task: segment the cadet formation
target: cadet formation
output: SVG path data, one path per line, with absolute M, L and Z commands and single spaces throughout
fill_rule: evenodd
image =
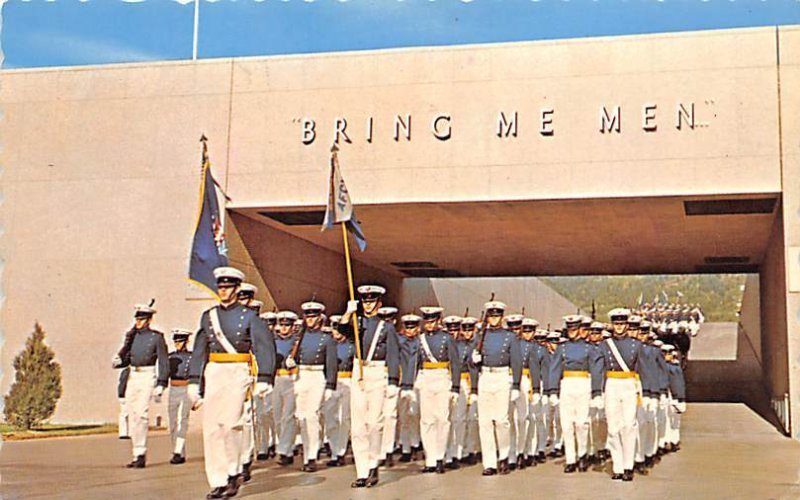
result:
M 680 450 L 680 420 L 686 409 L 683 371 L 690 343 L 703 319 L 700 307 L 662 304 L 613 309 L 604 323 L 582 315 L 566 315 L 561 329 L 544 329 L 535 319 L 511 313 L 502 301 L 486 302 L 482 318 L 453 316 L 434 304 L 404 315 L 383 303 L 384 287 L 364 284 L 341 315 L 329 315 L 325 305 L 314 300 L 302 304 L 299 314 L 288 310 L 261 314 L 255 289 L 235 267 L 215 269 L 220 304 L 202 313 L 198 330 L 172 329 L 173 352 L 168 352 L 164 334 L 150 328 L 155 304 L 135 306 L 134 322 L 112 364 L 120 370 L 120 436 L 132 440 L 132 468 L 146 467 L 149 404 L 168 392 L 169 424 L 172 446 L 171 464 L 183 464 L 190 411 L 201 407 L 205 473 L 211 490 L 206 498 L 232 497 L 250 480 L 253 462 L 271 460 L 310 473 L 324 467 L 355 466 L 354 488 L 371 487 L 379 483 L 379 471 L 400 462 L 420 462 L 420 472 L 437 474 L 481 463 L 483 476 L 504 475 L 563 457 L 566 475 L 600 469 L 610 460 L 613 480 L 632 481 L 635 473 L 646 475 L 666 454 Z

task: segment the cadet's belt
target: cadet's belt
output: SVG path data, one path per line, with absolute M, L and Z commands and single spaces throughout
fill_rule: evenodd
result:
M 563 372 L 563 378 L 568 378 L 572 377 L 581 378 L 589 378 L 591 374 L 587 371 L 582 371 L 566 370 L 564 371 Z
M 530 374 L 530 369 L 528 368 L 523 368 L 522 374 L 525 376 L 529 376 Z M 511 374 L 511 369 L 510 372 Z
M 338 378 L 352 378 L 352 371 L 339 371 L 337 375 Z
M 170 382 L 170 386 L 174 386 L 178 387 L 183 386 L 187 386 L 189 382 L 188 380 L 184 379 L 171 379 Z
M 301 371 L 323 371 L 325 367 L 324 364 L 300 364 L 298 366 Z
M 130 366 L 130 370 L 134 372 L 144 372 L 155 371 L 155 365 L 150 365 L 152 366 Z
M 464 380 L 469 380 L 470 378 L 470 373 L 466 372 L 465 373 L 461 373 L 461 379 Z
M 636 378 L 637 374 L 635 372 L 615 371 L 607 371 L 606 374 L 608 378 L 616 378 L 621 379 Z
M 422 367 L 424 369 L 447 369 L 449 366 L 449 362 L 423 362 Z
M 486 366 L 482 366 L 481 369 L 482 372 L 495 373 L 501 373 L 505 372 L 508 373 L 509 367 L 507 366 L 500 366 L 496 367 Z
M 294 375 L 298 372 L 296 367 L 292 369 L 285 369 L 281 368 L 277 370 L 277 375 L 280 376 L 287 376 Z
M 209 362 L 222 363 L 249 363 L 252 359 L 252 355 L 249 353 L 209 353 Z

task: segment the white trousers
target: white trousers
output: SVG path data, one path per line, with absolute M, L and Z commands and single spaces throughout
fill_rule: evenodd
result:
M 125 437 L 129 437 L 129 423 L 128 425 L 129 417 L 127 407 L 125 400 L 126 399 L 122 399 L 120 403 L 120 408 L 118 420 L 118 434 L 121 438 Z
M 480 441 L 482 450 L 482 460 L 484 468 L 497 468 L 497 460 L 508 460 L 510 447 L 510 435 L 509 406 L 511 385 L 507 370 L 494 372 L 483 370 L 478 381 L 479 403 L 479 413 L 478 411 Z
M 351 441 L 356 469 L 357 478 L 367 479 L 370 469 L 378 467 L 378 461 L 381 457 L 382 436 L 383 432 L 385 399 L 387 387 L 387 376 L 385 366 L 379 365 L 364 366 L 363 372 L 364 378 L 360 381 L 356 378 L 351 385 Z M 359 361 L 355 360 L 353 374 L 357 374 L 359 370 Z
M 529 395 L 530 389 L 530 380 L 527 375 L 523 375 L 520 384 L 520 397 L 514 402 L 510 402 L 509 407 L 510 433 L 510 444 L 509 459 L 510 463 L 516 463 L 517 455 L 526 453 L 528 418 Z
M 656 419 L 657 447 L 663 448 L 667 441 L 666 435 L 667 433 L 667 428 L 668 412 L 670 407 L 669 398 L 667 395 L 659 399 L 657 410 Z
M 554 405 L 548 403 L 546 408 L 547 414 L 546 426 L 548 430 L 548 440 L 551 446 L 551 451 L 559 448 L 563 445 L 562 437 L 563 439 L 560 415 L 560 401 L 558 404 Z
M 277 375 L 275 378 L 275 383 L 272 395 L 272 401 L 273 415 L 278 439 L 276 447 L 276 454 L 287 456 L 292 456 L 297 430 L 295 419 L 295 410 L 294 375 Z
M 637 422 L 639 430 L 638 435 L 639 436 L 635 459 L 636 462 L 643 462 L 646 457 L 654 456 L 657 443 L 656 421 L 656 417 L 658 406 L 658 400 L 649 396 L 642 398 L 642 402 L 637 411 Z
M 406 398 L 399 401 L 398 410 L 399 440 L 403 453 L 410 453 L 412 448 L 420 447 L 420 422 L 419 399 L 419 391 L 415 388 L 415 396 L 414 400 Z
M 566 464 L 575 464 L 578 458 L 584 456 L 587 452 L 587 445 L 589 434 L 589 406 L 591 398 L 591 381 L 589 377 L 566 377 L 561 380 L 560 387 L 560 418 L 565 450 Z
M 344 457 L 347 447 L 351 426 L 350 408 L 351 378 L 343 378 L 339 377 L 337 381 L 337 388 L 333 395 L 323 406 L 324 418 L 327 435 L 331 449 L 331 453 L 332 457 Z
M 610 378 L 606 380 L 605 408 L 608 432 L 608 447 L 611 454 L 614 473 L 620 474 L 627 470 L 633 469 L 635 454 L 636 437 L 638 432 L 637 416 L 637 389 L 636 380 L 632 378 Z
M 191 409 L 191 405 L 188 398 L 188 386 L 170 386 L 169 390 L 168 409 L 170 434 L 173 453 L 183 456 L 185 455 L 185 440 L 188 428 L 189 413 Z
M 591 438 L 589 454 L 593 455 L 602 450 L 606 450 L 607 433 L 607 429 L 605 413 L 604 409 L 592 409 L 590 413 L 591 425 Z
M 665 438 L 666 443 L 669 443 L 674 445 L 680 443 L 680 427 L 682 415 L 675 410 L 670 403 L 667 410 L 667 428 Z
M 243 443 L 244 401 L 252 380 L 248 363 L 221 363 L 209 362 L 205 369 L 205 390 L 203 420 L 203 430 L 205 470 L 209 485 L 213 488 L 225 486 L 229 477 L 239 473 L 241 453 Z
M 425 453 L 425 460 L 426 466 L 431 467 L 435 466 L 438 460 L 444 460 L 450 429 L 449 412 L 450 391 L 451 383 L 449 369 L 422 369 L 418 376 L 417 382 L 420 398 L 420 433 Z
M 272 395 L 264 397 L 257 397 L 255 401 L 256 415 L 256 433 L 258 452 L 261 454 L 266 454 L 270 446 L 274 446 L 277 442 L 272 405 Z
M 395 440 L 397 432 L 398 412 L 398 394 L 393 391 L 387 391 L 385 396 L 383 413 L 384 423 L 381 450 L 381 456 L 384 457 L 394 451 L 395 447 Z
M 454 405 L 451 414 L 451 429 L 449 435 L 447 451 L 446 456 L 447 460 L 460 460 L 467 454 L 476 452 L 477 430 L 477 403 L 468 406 L 468 402 L 470 391 L 470 385 L 468 377 L 461 377 L 459 396 Z
M 316 460 L 320 447 L 321 425 L 320 420 L 323 397 L 326 383 L 324 372 L 320 370 L 305 369 L 301 365 L 294 387 L 296 405 L 295 416 L 299 427 L 303 445 L 304 463 L 308 463 L 311 460 Z
M 156 374 L 155 367 L 141 367 L 136 372 L 132 366 L 125 393 L 126 406 L 128 413 L 130 437 L 131 435 L 133 457 L 146 454 L 147 437 L 149 422 L 149 406 L 156 381 Z
M 241 473 L 243 464 L 252 462 L 253 458 L 253 453 L 255 445 L 254 438 L 254 426 L 253 413 L 250 399 L 246 398 L 244 402 L 243 411 L 242 444 L 240 452 L 238 473 Z M 252 386 L 252 377 L 251 379 L 251 388 Z
M 534 455 L 540 453 L 544 453 L 547 444 L 548 430 L 546 424 L 549 407 L 547 396 L 542 396 L 536 403 L 531 402 L 529 406 L 529 448 L 528 455 Z

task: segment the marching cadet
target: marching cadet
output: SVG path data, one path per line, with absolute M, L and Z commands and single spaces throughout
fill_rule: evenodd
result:
M 527 437 L 528 403 L 528 395 L 530 388 L 529 371 L 524 362 L 527 356 L 530 344 L 521 340 L 522 325 L 525 317 L 521 314 L 512 314 L 505 318 L 506 328 L 515 335 L 515 340 L 519 345 L 521 357 L 523 361 L 522 375 L 520 381 L 520 397 L 515 401 L 509 401 L 510 442 L 509 459 L 509 468 L 514 471 L 517 467 L 525 468 L 524 452 Z M 509 378 L 513 376 L 509 370 Z
M 118 420 L 118 435 L 119 439 L 130 439 L 129 428 L 129 417 L 125 402 L 125 394 L 130 371 L 130 367 L 126 367 L 120 370 L 117 391 L 120 408 Z
M 279 311 L 277 315 L 277 325 L 275 331 L 276 361 L 277 370 L 275 378 L 275 389 L 272 395 L 272 406 L 277 438 L 276 451 L 279 465 L 286 466 L 293 463 L 293 449 L 297 432 L 295 413 L 296 406 L 294 384 L 297 368 L 287 366 L 286 362 L 290 355 L 299 333 L 295 333 L 294 326 L 298 316 L 293 311 Z
M 294 385 L 295 401 L 296 407 L 295 416 L 299 425 L 303 446 L 304 464 L 301 470 L 305 472 L 317 472 L 316 460 L 320 447 L 320 416 L 323 405 L 330 400 L 336 388 L 338 367 L 337 348 L 332 337 L 322 332 L 322 316 L 326 307 L 318 302 L 310 301 L 302 304 L 304 328 L 300 338 L 296 340 L 296 359 L 291 356 L 285 359 L 286 368 L 292 369 L 297 366 L 299 370 Z
M 258 449 L 257 460 L 264 461 L 274 457 L 275 455 L 275 445 L 277 441 L 277 435 L 275 427 L 275 421 L 272 406 L 273 395 L 265 397 L 259 397 L 255 399 L 256 423 L 256 428 L 255 437 Z M 267 331 L 274 335 L 275 326 L 277 322 L 277 314 L 272 311 L 260 314 L 260 318 L 265 321 L 267 327 Z
M 564 455 L 563 436 L 559 411 L 559 401 L 556 395 L 560 380 L 552 380 L 550 374 L 550 367 L 553 363 L 554 354 L 559 344 L 562 343 L 561 333 L 558 329 L 548 332 L 547 338 L 548 370 L 547 376 L 544 378 L 543 383 L 546 396 L 543 398 L 543 402 L 547 415 L 546 426 L 548 430 L 548 441 L 550 445 L 550 451 L 548 456 L 552 458 L 558 458 Z
M 401 390 L 398 408 L 400 433 L 399 438 L 401 446 L 401 455 L 400 462 L 410 462 L 414 456 L 421 448 L 419 406 L 419 396 L 415 384 L 416 376 L 419 368 L 420 330 L 420 325 L 422 318 L 414 314 L 406 314 L 401 317 L 401 329 L 398 335 L 398 343 L 402 378 L 401 383 Z
M 240 460 L 239 473 L 241 480 L 245 483 L 250 481 L 253 456 L 255 445 L 254 414 L 253 396 L 250 390 L 246 396 L 243 409 L 244 417 L 242 432 L 242 437 L 243 441 L 240 454 Z M 254 298 L 258 291 L 257 287 L 249 283 L 241 283 L 237 295 L 237 299 L 240 304 L 260 314 L 260 310 L 264 303 Z
M 125 467 L 132 468 L 144 468 L 146 464 L 146 447 L 149 422 L 149 407 L 151 398 L 159 404 L 169 376 L 169 368 L 167 348 L 163 333 L 150 328 L 151 320 L 156 311 L 152 306 L 153 300 L 149 305 L 135 305 L 134 328 L 127 333 L 122 347 L 111 363 L 114 368 L 129 367 L 129 374 L 124 397 L 130 425 L 130 433 L 132 442 L 133 460 Z
M 446 465 L 447 469 L 457 469 L 463 464 L 474 465 L 475 460 L 477 433 L 477 369 L 470 361 L 472 352 L 478 342 L 474 334 L 477 319 L 472 317 L 460 318 L 456 316 L 447 316 L 444 321 L 449 334 L 454 335 L 458 356 L 459 363 L 461 367 L 459 396 L 453 408 L 451 415 L 451 429 L 446 457 L 447 461 Z
M 185 464 L 185 440 L 188 428 L 189 413 L 191 409 L 187 391 L 188 387 L 189 367 L 192 352 L 188 350 L 187 345 L 192 332 L 184 329 L 173 329 L 171 333 L 175 347 L 175 351 L 169 353 L 169 395 L 168 404 L 169 424 L 173 455 L 170 461 L 171 464 Z
M 564 472 L 569 473 L 588 470 L 587 443 L 589 436 L 589 417 L 590 403 L 595 402 L 601 397 L 603 378 L 603 366 L 601 353 L 580 338 L 582 317 L 578 315 L 564 316 L 565 324 L 569 341 L 558 346 L 551 359 L 549 379 L 560 382 L 551 397 L 560 402 L 560 417 L 565 449 L 566 461 Z
M 393 453 L 396 449 L 395 445 L 397 434 L 398 406 L 398 393 L 394 391 L 386 391 L 383 410 L 384 422 L 381 450 L 380 456 L 384 458 L 378 461 L 380 466 L 392 467 L 393 463 Z M 397 308 L 389 306 L 383 306 L 378 311 L 378 316 L 380 320 L 395 327 L 396 323 Z
M 206 498 L 220 498 L 234 496 L 238 493 L 241 450 L 243 444 L 242 427 L 245 399 L 252 386 L 253 357 L 258 368 L 255 396 L 265 396 L 272 390 L 275 362 L 275 345 L 270 340 L 265 324 L 255 312 L 237 302 L 238 288 L 245 276 L 237 269 L 230 267 L 221 267 L 214 270 L 220 303 L 204 312 L 200 321 L 200 330 L 197 335 L 190 364 L 188 393 L 193 406 L 200 400 L 199 380 L 204 377 L 204 391 L 203 438 L 206 476 L 212 489 Z
M 514 402 L 520 397 L 519 385 L 522 373 L 522 360 L 514 334 L 501 326 L 506 305 L 498 301 L 491 301 L 485 304 L 485 317 L 484 334 L 479 344 L 472 354 L 472 362 L 480 367 L 478 387 L 479 409 L 479 428 L 484 476 L 509 473 L 508 461 L 510 445 L 509 401 Z M 512 380 L 508 378 L 509 368 L 512 372 Z
M 395 397 L 399 392 L 399 354 L 397 334 L 394 326 L 381 320 L 376 314 L 382 305 L 382 298 L 386 291 L 383 287 L 372 285 L 363 285 L 358 287 L 362 312 L 358 314 L 359 301 L 354 300 L 348 301 L 347 308 L 342 318 L 341 331 L 351 337 L 356 334 L 352 324 L 352 318 L 355 313 L 361 351 L 361 358 L 355 361 L 353 371 L 359 371 L 363 368 L 363 379 L 353 386 L 351 393 L 351 414 L 352 434 L 351 441 L 356 467 L 357 479 L 350 486 L 355 488 L 371 487 L 378 483 L 378 462 L 380 458 L 384 418 L 383 412 L 387 391 Z
M 270 311 L 259 315 L 266 323 L 267 327 L 270 331 L 274 331 L 275 327 L 277 323 L 277 313 Z
M 639 369 L 642 392 L 642 400 L 638 410 L 639 442 L 637 449 L 634 468 L 636 472 L 646 476 L 648 468 L 652 467 L 657 445 L 657 425 L 656 421 L 660 394 L 659 382 L 661 378 L 660 373 L 661 368 L 659 364 L 660 350 L 650 343 L 650 337 L 652 325 L 648 320 L 641 320 L 639 327 L 638 339 L 642 344 L 642 356 Z
M 419 338 L 420 344 L 419 356 L 421 369 L 417 377 L 417 384 L 419 391 L 420 419 L 420 432 L 425 455 L 425 465 L 422 470 L 423 474 L 434 472 L 441 474 L 445 473 L 444 461 L 450 429 L 449 415 L 451 406 L 455 404 L 459 393 L 461 368 L 458 359 L 458 351 L 452 335 L 441 329 L 443 308 L 435 306 L 420 307 L 422 313 L 423 331 Z
M 341 319 L 340 315 L 333 315 L 330 319 L 332 332 L 331 333 L 336 346 L 338 371 L 336 389 L 332 398 L 328 400 L 325 413 L 325 421 L 331 449 L 331 460 L 327 463 L 327 467 L 336 467 L 345 465 L 345 456 L 349 439 L 351 425 L 350 400 L 353 365 L 353 360 L 355 356 L 355 347 L 353 341 L 340 333 L 338 329 Z
M 529 413 L 529 431 L 532 446 L 530 454 L 533 459 L 528 461 L 528 465 L 542 464 L 546 461 L 545 452 L 548 437 L 547 416 L 549 405 L 544 393 L 545 383 L 549 376 L 549 368 L 550 356 L 547 345 L 547 330 L 541 329 L 536 329 L 534 335 L 534 344 L 528 353 L 527 366 L 531 375 L 532 390 Z
M 622 308 L 610 310 L 609 315 L 613 330 L 613 337 L 604 341 L 601 350 L 605 359 L 606 374 L 605 391 L 605 408 L 608 431 L 608 443 L 613 465 L 612 480 L 632 481 L 635 450 L 638 430 L 636 415 L 637 411 L 637 384 L 636 373 L 641 355 L 641 345 L 638 340 L 632 338 L 627 335 L 629 310 Z
M 522 439 L 518 438 L 518 456 L 517 461 L 519 469 L 536 465 L 535 459 L 536 431 L 533 421 L 532 406 L 533 396 L 535 392 L 539 397 L 537 402 L 541 401 L 540 387 L 541 383 L 541 375 L 539 362 L 536 351 L 538 345 L 534 338 L 536 329 L 540 323 L 533 318 L 523 318 L 519 338 L 521 355 L 523 360 L 523 374 L 520 387 L 521 393 L 520 402 L 518 406 L 517 414 L 520 418 L 524 415 L 524 420 L 519 426 L 525 430 Z M 518 407 L 524 404 L 524 410 Z
M 594 400 L 590 408 L 590 431 L 591 438 L 589 442 L 589 460 L 591 463 L 604 464 L 607 458 L 608 452 L 606 448 L 607 430 L 604 411 L 601 398 L 600 402 Z M 600 356 L 601 361 L 604 363 L 600 344 L 603 340 L 604 324 L 600 322 L 594 321 L 590 324 L 588 341 L 590 345 Z M 601 384 L 604 384 L 605 368 L 603 365 Z
M 686 412 L 685 393 L 685 383 L 683 371 L 679 357 L 673 345 L 665 345 L 661 347 L 667 354 L 669 382 L 669 399 L 667 432 L 665 449 L 670 452 L 677 452 L 680 448 L 680 433 L 681 415 Z

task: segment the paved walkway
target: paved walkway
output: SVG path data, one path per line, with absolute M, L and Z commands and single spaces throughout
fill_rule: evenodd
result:
M 308 474 L 300 473 L 297 464 L 287 470 L 271 463 L 257 466 L 253 481 L 239 492 L 242 498 L 266 498 L 277 494 L 282 499 L 324 498 L 328 500 L 352 498 L 361 499 L 538 498 L 571 499 L 736 498 L 800 498 L 800 443 L 786 438 L 743 404 L 692 403 L 684 420 L 683 446 L 680 452 L 668 456 L 646 477 L 637 476 L 633 483 L 611 482 L 608 469 L 567 476 L 562 473 L 563 459 L 502 477 L 482 478 L 479 465 L 441 475 L 423 475 L 418 473 L 421 464 L 402 464 L 382 473 L 380 486 L 369 490 L 353 490 L 348 487 L 355 473 L 352 466 Z M 169 436 L 161 431 L 151 436 L 150 464 L 143 470 L 127 470 L 121 466 L 129 459 L 130 443 L 109 435 L 4 443 L 0 456 L 1 498 L 55 498 L 106 499 L 115 497 L 136 499 L 203 498 L 208 489 L 203 471 L 201 437 L 195 433 L 189 439 L 187 464 L 176 466 L 169 465 Z

